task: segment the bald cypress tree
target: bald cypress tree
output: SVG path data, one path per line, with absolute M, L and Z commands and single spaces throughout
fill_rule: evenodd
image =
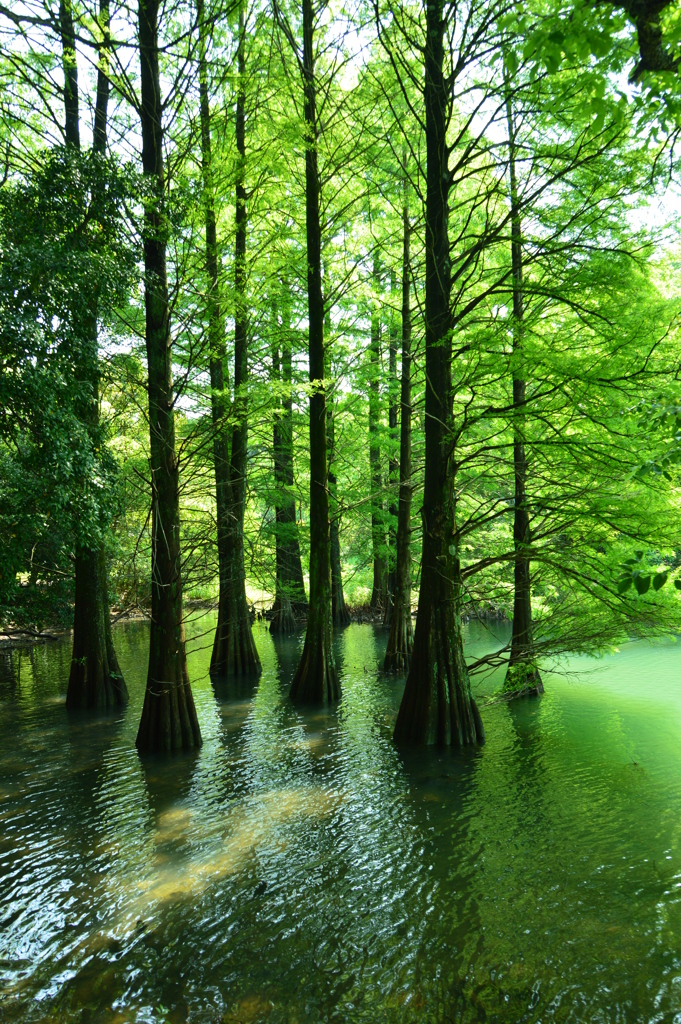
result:
M 141 86 L 142 169 L 149 188 L 144 210 L 145 334 L 148 375 L 152 515 L 151 618 L 148 673 L 143 709 L 136 742 L 139 751 L 164 753 L 201 746 L 202 740 L 187 669 L 182 597 L 182 561 L 180 543 L 179 468 L 175 445 L 175 398 L 173 382 L 169 300 L 166 259 L 168 219 L 165 201 L 165 172 L 163 154 L 162 104 L 159 64 L 159 0 L 140 0 L 138 15 Z
M 484 742 L 484 728 L 471 691 L 460 626 L 461 576 L 453 458 L 452 350 L 451 271 L 449 244 L 449 194 L 452 178 L 448 165 L 447 137 L 449 98 L 444 63 L 446 23 L 442 0 L 426 0 L 426 32 L 424 52 L 424 97 L 427 170 L 425 216 L 426 248 L 425 366 L 426 378 L 425 407 L 425 477 L 422 513 L 423 539 L 419 600 L 413 651 L 407 680 L 394 731 L 395 741 L 405 744 L 433 743 L 461 747 Z
M 75 583 L 72 657 L 66 699 L 68 708 L 100 708 L 124 704 L 129 696 L 118 662 L 113 642 L 109 607 L 105 542 L 77 537 L 75 547 Z M 99 414 L 99 377 L 97 301 L 95 296 L 84 329 L 80 357 L 74 368 L 82 389 L 81 414 L 95 449 L 101 444 Z M 64 134 L 67 148 L 79 153 L 81 147 L 78 76 L 73 15 L 71 0 L 61 0 L 59 17 L 62 48 L 64 115 Z M 93 144 L 93 155 L 103 158 L 106 150 L 106 132 L 109 91 L 108 70 L 109 14 L 108 0 L 101 0 L 100 11 L 102 42 L 99 51 Z M 80 485 L 87 488 L 87 481 L 83 480 Z

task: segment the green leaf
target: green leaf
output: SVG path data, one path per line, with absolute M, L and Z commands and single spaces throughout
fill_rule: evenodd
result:
M 515 52 L 511 50 L 505 54 L 505 64 L 510 74 L 513 75 L 515 74 L 518 68 L 518 58 Z
M 674 585 L 677 590 L 681 590 L 681 579 L 676 578 L 678 579 L 674 579 Z
M 633 577 L 629 576 L 622 579 L 618 582 L 617 589 L 618 594 L 622 594 L 626 592 L 630 587 L 633 581 Z
M 651 576 L 637 576 L 634 580 L 635 587 L 638 594 L 642 595 L 646 593 L 650 587 L 651 580 Z
M 661 573 L 657 573 L 653 578 L 652 584 L 655 591 L 659 591 L 663 587 L 667 581 L 668 577 L 668 572 L 663 572 Z

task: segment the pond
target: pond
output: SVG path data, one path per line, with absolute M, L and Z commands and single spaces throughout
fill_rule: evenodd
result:
M 206 615 L 190 623 L 190 672 L 205 744 L 199 754 L 140 760 L 134 746 L 145 681 L 148 633 L 145 623 L 118 624 L 114 639 L 131 694 L 130 706 L 121 714 L 69 716 L 63 704 L 71 652 L 68 641 L 5 655 L 0 662 L 0 1020 L 78 1022 L 367 1022 L 681 1022 L 681 648 L 674 643 L 630 644 L 603 660 L 573 659 L 545 679 L 547 693 L 540 700 L 484 704 L 500 679 L 477 681 L 488 740 L 481 752 L 400 754 L 390 736 L 404 683 L 378 673 L 387 635 L 368 625 L 352 625 L 335 638 L 344 696 L 337 710 L 301 713 L 287 702 L 287 689 L 302 638 L 275 643 L 262 624 L 255 631 L 264 672 L 256 686 L 213 688 L 207 674 L 213 619 Z M 495 645 L 487 630 L 467 626 L 467 651 L 476 656 Z

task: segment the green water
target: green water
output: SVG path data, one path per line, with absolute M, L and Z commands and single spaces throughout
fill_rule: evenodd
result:
M 378 674 L 386 634 L 369 626 L 351 626 L 336 639 L 344 696 L 336 712 L 299 713 L 285 699 L 300 640 L 276 645 L 262 627 L 255 635 L 265 671 L 256 687 L 214 690 L 207 675 L 211 620 L 193 622 L 190 668 L 204 740 L 200 754 L 141 762 L 134 748 L 146 667 L 147 627 L 139 622 L 116 627 L 115 641 L 131 693 L 130 707 L 122 714 L 68 716 L 63 701 L 71 651 L 65 642 L 0 659 L 0 1021 L 119 1022 L 441 1022 L 681 1022 L 681 646 L 633 644 L 600 662 L 573 660 L 561 675 L 545 676 L 547 694 L 540 700 L 482 707 L 489 742 L 480 753 L 400 755 L 389 739 L 404 682 Z M 466 638 L 472 655 L 491 648 L 490 638 L 478 627 Z M 489 693 L 496 683 L 489 679 L 475 684 Z

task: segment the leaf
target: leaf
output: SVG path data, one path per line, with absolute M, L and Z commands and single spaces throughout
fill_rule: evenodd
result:
M 661 573 L 657 573 L 653 578 L 652 583 L 654 591 L 659 591 L 663 587 L 667 581 L 668 577 L 668 572 L 663 572 Z
M 518 58 L 515 52 L 511 50 L 505 54 L 505 64 L 508 70 L 511 75 L 515 75 L 518 68 Z
M 681 590 L 681 579 L 676 578 L 678 579 L 674 579 L 674 585 L 677 590 Z
M 618 594 L 622 595 L 628 590 L 634 580 L 631 576 L 627 576 L 619 581 L 617 585 L 617 590 Z
M 637 576 L 634 580 L 634 584 L 637 592 L 640 596 L 644 594 L 650 589 L 651 577 L 649 576 Z

